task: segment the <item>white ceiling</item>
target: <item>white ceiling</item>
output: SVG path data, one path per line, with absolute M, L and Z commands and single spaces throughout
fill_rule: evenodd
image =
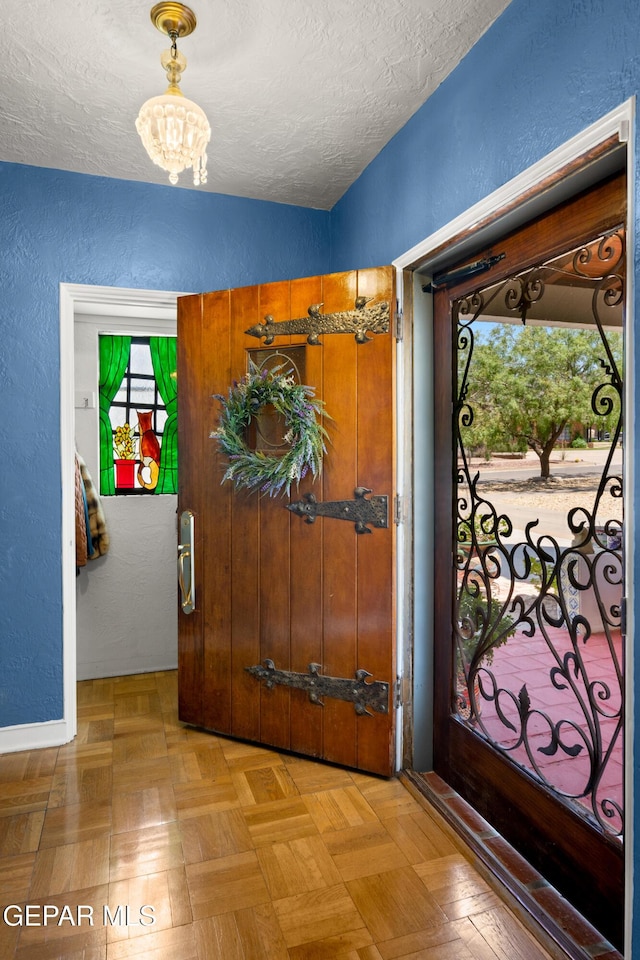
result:
M 184 94 L 203 106 L 212 128 L 206 187 L 198 189 L 329 210 L 381 149 L 440 84 L 508 4 L 510 0 L 192 0 L 198 28 L 177 45 L 189 62 L 181 84 Z M 134 127 L 142 101 L 164 92 L 167 80 L 159 59 L 169 40 L 152 25 L 149 15 L 153 0 L 26 0 L 22 3 L 0 0 L 3 26 L 0 65 L 0 160 L 152 183 L 168 183 L 167 175 L 149 161 Z M 180 185 L 193 188 L 190 170 L 180 176 Z

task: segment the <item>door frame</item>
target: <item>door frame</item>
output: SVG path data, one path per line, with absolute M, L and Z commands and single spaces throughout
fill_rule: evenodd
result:
M 433 578 L 433 558 L 428 532 L 433 523 L 433 413 L 431 391 L 433 362 L 431 336 L 433 317 L 432 296 L 424 293 L 422 288 L 437 272 L 462 259 L 466 253 L 518 227 L 606 176 L 620 161 L 621 152 L 627 172 L 627 255 L 629 264 L 634 264 L 634 156 L 635 98 L 631 98 L 394 260 L 400 309 L 406 315 L 402 376 L 398 376 L 399 389 L 404 395 L 397 408 L 404 421 L 398 435 L 404 435 L 404 457 L 413 469 L 405 478 L 405 489 L 412 507 L 406 521 L 403 563 L 412 572 L 411 585 L 398 600 L 404 604 L 403 618 L 406 625 L 404 644 L 405 663 L 412 665 L 411 718 L 406 719 L 405 762 L 413 770 L 432 770 L 433 703 L 432 672 L 434 637 L 430 615 Z M 631 939 L 633 860 L 633 661 L 629 657 L 625 666 L 625 808 L 627 815 L 625 834 L 625 955 L 630 955 Z M 631 358 L 634 354 L 634 283 L 631 269 L 626 294 L 626 371 L 624 391 L 624 410 L 633 411 Z M 625 556 L 627 571 L 634 570 L 633 504 L 625 504 Z M 625 433 L 624 486 L 633 491 L 635 441 Z M 627 594 L 628 609 L 635 609 L 633 578 L 628 576 Z M 634 649 L 633 620 L 629 618 L 627 634 L 628 649 Z M 422 589 L 411 589 L 420 582 Z
M 178 297 L 186 294 L 175 292 L 66 283 L 60 283 L 60 432 L 62 603 L 63 677 L 63 712 L 62 727 L 56 729 L 55 742 L 39 742 L 37 746 L 55 746 L 72 740 L 77 732 L 76 680 L 77 674 L 75 531 L 75 493 L 74 466 L 75 440 L 75 395 L 74 326 L 76 314 L 155 320 L 176 320 Z M 14 749 L 27 749 L 22 745 Z

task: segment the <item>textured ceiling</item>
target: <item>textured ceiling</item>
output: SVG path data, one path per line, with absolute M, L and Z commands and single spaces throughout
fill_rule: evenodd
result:
M 192 0 L 199 26 L 178 44 L 188 63 L 181 85 L 185 95 L 202 105 L 212 126 L 207 186 L 197 189 L 326 209 L 330 209 L 378 152 L 437 87 L 508 4 L 506 0 Z M 165 91 L 166 79 L 158 58 L 169 42 L 150 22 L 151 3 L 135 0 L 31 0 L 18 4 L 0 0 L 3 24 L 0 66 L 0 160 L 154 183 L 168 183 L 167 175 L 149 161 L 133 125 L 142 101 Z M 190 170 L 180 175 L 180 185 L 193 188 Z

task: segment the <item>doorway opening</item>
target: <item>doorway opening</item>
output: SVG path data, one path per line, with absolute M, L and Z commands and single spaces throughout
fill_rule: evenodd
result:
M 395 265 L 403 271 L 405 304 L 412 307 L 414 324 L 410 334 L 414 362 L 441 366 L 442 357 L 434 364 L 431 331 L 433 325 L 432 298 L 424 295 L 423 289 L 460 266 L 477 265 L 479 249 L 497 253 L 497 239 L 511 233 L 521 225 L 626 167 L 629 161 L 627 144 L 632 105 L 628 103 L 560 151 L 537 169 L 533 168 L 517 182 L 509 185 L 407 254 Z M 437 463 L 434 471 L 428 469 L 435 453 L 431 424 L 451 415 L 451 405 L 437 408 L 438 400 L 425 394 L 424 383 L 428 378 L 428 368 L 415 377 L 412 396 L 413 408 L 415 462 L 423 464 L 419 470 L 414 469 L 413 495 L 422 519 L 414 518 L 415 580 L 437 595 L 441 587 L 433 588 L 434 562 L 424 524 L 433 532 L 437 508 L 433 513 L 423 504 L 432 502 L 441 484 Z M 416 590 L 412 612 L 414 628 L 414 717 L 412 769 L 426 771 L 433 770 L 433 728 L 427 723 L 432 714 L 430 706 L 434 629 L 429 620 L 428 604 L 432 601 Z M 553 917 L 544 917 L 530 897 L 527 907 L 554 939 L 570 952 L 569 938 L 564 940 Z M 492 872 L 509 885 L 509 870 L 488 856 L 486 860 Z M 631 518 L 626 515 L 623 539 L 628 563 L 632 549 Z M 631 864 L 627 853 L 625 900 L 628 919 Z M 482 278 L 467 281 L 468 291 L 482 287 Z M 622 685 L 630 689 L 632 664 L 628 664 L 627 675 Z M 467 710 L 474 697 L 473 688 L 463 697 Z M 627 446 L 622 476 L 627 470 L 632 457 Z M 629 805 L 629 785 L 619 787 Z M 512 892 L 521 899 L 521 891 L 516 883 Z M 468 721 L 472 727 L 478 720 L 477 716 Z M 449 369 L 454 374 L 454 362 L 451 358 Z M 616 457 L 620 454 L 619 444 L 614 447 Z M 615 430 L 602 430 L 613 437 Z M 415 783 L 416 777 L 410 770 L 408 774 Z M 447 791 L 447 786 L 441 782 L 439 788 Z M 451 490 L 450 465 L 448 481 Z
M 74 480 L 74 456 L 76 448 L 75 341 L 75 325 L 77 317 L 110 318 L 117 323 L 120 318 L 129 318 L 141 323 L 157 322 L 175 324 L 177 292 L 134 289 L 60 283 L 60 371 L 62 530 L 63 666 L 64 704 L 64 743 L 75 737 L 77 726 L 76 688 L 77 675 L 77 641 Z

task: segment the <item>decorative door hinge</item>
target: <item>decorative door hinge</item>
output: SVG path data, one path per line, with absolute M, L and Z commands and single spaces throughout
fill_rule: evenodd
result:
M 367 500 L 366 495 L 372 492 L 369 488 L 357 487 L 354 491 L 355 499 L 350 500 L 318 502 L 314 494 L 310 493 L 305 494 L 303 500 L 293 502 L 285 505 L 289 511 L 304 518 L 306 523 L 313 524 L 318 516 L 354 522 L 357 534 L 373 533 L 367 524 L 380 528 L 388 528 L 388 496 L 373 496 Z
M 397 303 L 394 326 L 395 326 L 394 336 L 397 341 L 402 341 L 404 334 L 404 322 L 403 310 L 400 306 L 398 300 Z
M 394 498 L 394 525 L 400 525 L 403 521 L 403 499 L 400 494 L 396 494 Z
M 388 332 L 390 327 L 390 311 L 388 302 L 377 303 L 370 307 L 366 306 L 372 298 L 360 296 L 356 299 L 354 310 L 325 314 L 320 313 L 323 303 L 310 305 L 308 309 L 308 316 L 282 321 L 275 321 L 272 315 L 266 315 L 263 323 L 259 323 L 246 330 L 245 334 L 261 339 L 263 336 L 265 345 L 270 345 L 277 336 L 307 334 L 307 343 L 311 345 L 320 345 L 319 336 L 325 334 L 336 334 L 353 333 L 358 344 L 366 343 L 372 339 L 367 333 L 379 334 Z
M 246 671 L 258 679 L 264 681 L 266 688 L 272 688 L 277 685 L 308 691 L 310 702 L 323 706 L 322 696 L 354 703 L 355 713 L 362 716 L 372 716 L 368 707 L 380 713 L 389 713 L 389 684 L 381 681 L 366 682 L 371 673 L 363 669 L 357 669 L 354 679 L 325 676 L 320 673 L 321 664 L 310 662 L 307 674 L 277 669 L 273 660 L 265 659 L 262 664 L 246 667 Z

